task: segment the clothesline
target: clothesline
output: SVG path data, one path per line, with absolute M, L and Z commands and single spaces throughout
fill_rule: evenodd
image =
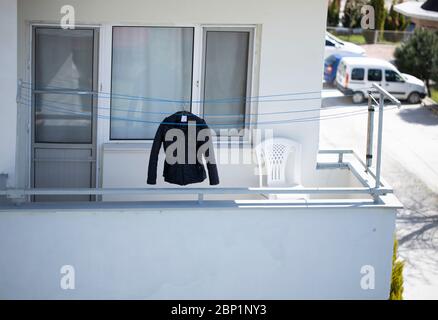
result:
M 310 122 L 327 120 L 336 119 L 365 114 L 368 113 L 368 110 L 359 110 L 357 111 L 351 111 L 330 115 L 322 116 L 306 117 L 293 119 L 273 121 L 259 121 L 239 123 L 239 125 L 243 125 L 247 126 L 252 125 L 275 125 L 291 123 Z M 119 117 L 113 115 L 109 116 L 97 114 L 98 118 L 107 120 L 126 121 L 149 124 L 161 124 L 163 121 L 155 121 L 138 119 Z M 90 112 L 83 112 L 67 109 L 57 106 L 46 105 L 45 109 L 55 111 L 60 114 L 65 114 L 90 116 Z M 208 126 L 213 127 L 236 127 L 236 123 L 232 124 L 228 123 L 220 124 L 213 123 Z M 395 106 L 384 109 L 386 110 L 392 110 L 398 107 Z M 174 125 L 176 123 L 167 123 L 170 125 Z M 188 125 L 186 124 L 179 124 L 177 125 Z
M 162 103 L 191 104 L 226 104 L 234 102 L 236 103 L 247 102 L 256 102 L 260 103 L 267 102 L 286 102 L 290 101 L 313 100 L 321 99 L 321 91 L 296 92 L 267 95 L 243 97 L 225 98 L 217 99 L 191 100 L 172 99 L 157 97 L 150 97 L 127 95 L 101 91 L 87 91 L 91 95 L 99 97 L 97 98 L 110 99 L 115 99 L 137 101 L 142 101 Z M 80 90 L 73 90 L 67 87 L 45 86 L 43 90 L 65 91 L 65 94 L 70 94 L 74 95 L 76 91 L 82 91 Z M 33 90 L 32 84 L 29 82 L 22 82 L 21 88 Z M 296 98 L 296 96 L 318 94 L 320 95 L 316 97 L 306 97 Z M 285 99 L 267 100 L 267 98 L 274 98 L 276 97 L 292 97 Z M 367 87 L 356 90 L 371 90 L 371 87 Z

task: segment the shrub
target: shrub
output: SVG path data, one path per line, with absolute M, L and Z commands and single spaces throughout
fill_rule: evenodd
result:
M 374 6 L 375 14 L 375 29 L 378 31 L 382 31 L 384 30 L 384 26 L 387 13 L 385 6 L 385 1 L 383 0 L 370 0 L 369 6 L 370 4 L 373 8 Z
M 405 16 L 399 13 L 394 10 L 394 6 L 398 3 L 404 2 L 401 0 L 393 0 L 390 10 L 386 17 L 385 22 L 385 30 L 392 31 L 395 32 L 385 32 L 384 35 L 385 40 L 393 42 L 399 42 L 404 39 L 404 35 L 401 31 L 406 30 L 410 22 Z
M 361 26 L 361 21 L 362 17 L 361 8 L 368 3 L 368 0 L 347 0 L 345 3 L 344 10 L 344 14 L 342 18 L 342 23 L 344 27 L 351 28 L 356 28 Z
M 403 3 L 403 0 L 393 0 L 391 7 L 388 14 L 387 15 L 385 21 L 385 30 L 398 31 L 402 31 L 406 30 L 406 29 L 409 24 L 409 22 L 407 18 L 403 15 L 399 13 L 394 10 L 394 6 L 399 3 Z
M 340 0 L 332 0 L 328 8 L 327 24 L 330 26 L 338 26 L 340 20 L 339 16 L 340 12 Z
M 395 63 L 399 70 L 402 72 L 411 74 L 425 81 L 430 96 L 430 81 L 433 80 L 438 81 L 438 36 L 435 32 L 425 29 L 417 29 L 411 38 L 410 38 L 399 47 L 397 47 L 394 54 L 395 58 Z
M 403 293 L 404 289 L 403 284 L 403 276 L 404 262 L 399 260 L 397 255 L 398 247 L 398 243 L 395 239 L 393 251 L 392 270 L 392 274 L 390 294 L 390 300 L 403 300 Z

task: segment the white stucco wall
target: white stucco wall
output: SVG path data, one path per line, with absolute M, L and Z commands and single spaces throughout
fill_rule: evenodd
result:
M 132 298 L 137 299 L 320 299 L 388 299 L 389 293 L 395 214 L 396 210 L 389 208 L 277 208 L 273 209 L 213 208 L 190 206 L 172 209 L 161 204 L 153 210 L 140 206 L 133 210 L 122 209 L 88 210 L 53 210 L 0 212 L 0 294 L 1 298 L 48 299 Z M 62 265 L 72 265 L 75 271 L 75 290 L 62 290 L 60 286 L 62 276 L 60 272 Z M 362 271 L 372 276 L 364 266 L 372 266 L 374 271 L 374 289 L 364 290 L 361 285 Z
M 253 80 L 257 90 L 252 94 L 261 96 L 301 92 L 313 92 L 313 96 L 319 97 L 322 86 L 323 44 L 326 16 L 326 2 L 318 0 L 299 1 L 277 0 L 273 1 L 231 0 L 187 0 L 183 1 L 165 0 L 127 0 L 123 1 L 111 0 L 72 0 L 67 3 L 76 9 L 76 23 L 102 25 L 108 24 L 177 25 L 230 24 L 234 25 L 243 24 L 257 25 L 259 33 L 256 46 L 257 72 Z M 33 21 L 59 23 L 61 18 L 60 9 L 63 4 L 56 0 L 41 0 L 37 1 L 19 0 L 19 28 L 20 32 L 19 53 L 20 78 L 29 76 L 24 67 L 29 52 L 28 23 Z M 303 180 L 310 183 L 314 178 L 319 136 L 319 121 L 278 124 L 259 125 L 263 129 L 274 129 L 274 135 L 291 138 L 303 144 Z M 294 110 L 312 109 L 313 111 L 292 114 L 271 116 L 259 115 L 259 121 L 266 122 L 290 120 L 301 118 L 318 117 L 321 102 L 318 98 L 314 100 L 271 102 L 260 103 L 256 112 L 261 113 Z M 20 167 L 25 169 L 28 164 L 25 142 L 20 139 Z M 101 78 L 103 91 L 109 92 L 111 83 Z M 104 130 L 104 135 L 108 137 L 108 126 L 100 121 L 98 130 Z M 108 63 L 108 58 L 101 57 L 100 65 L 103 69 Z M 20 131 L 24 130 L 26 123 L 24 119 L 20 124 Z M 24 175 L 19 179 L 23 186 L 27 180 Z M 106 165 L 103 170 L 118 170 Z M 123 162 L 130 168 L 129 157 Z M 99 141 L 101 150 L 101 144 L 109 142 L 104 139 Z M 107 172 L 103 172 L 100 176 L 106 176 Z
M 16 145 L 17 104 L 16 103 L 17 71 L 17 5 L 16 0 L 1 0 L 0 3 L 0 95 L 0 174 L 8 174 L 8 179 L 7 184 L 11 187 L 15 186 L 15 167 Z
M 388 298 L 395 213 L 391 208 L 286 208 L 221 208 L 202 205 L 191 207 L 176 203 L 168 207 L 162 202 L 154 207 L 147 209 L 145 204 L 139 204 L 137 210 L 124 210 L 109 206 L 104 210 L 48 210 L 0 209 L 0 297 L 5 298 L 207 298 Z M 323 43 L 327 2 L 318 0 L 277 0 L 256 2 L 252 0 L 159 0 L 72 0 L 67 2 L 76 8 L 76 22 L 82 24 L 161 24 L 165 25 L 206 24 L 256 24 L 261 32 L 258 53 L 257 95 L 271 95 L 295 92 L 320 92 L 322 84 Z M 61 17 L 60 8 L 64 3 L 54 0 L 18 0 L 18 78 L 29 79 L 29 21 L 58 23 Z M 137 186 L 144 182 L 148 152 L 141 143 L 130 150 L 110 150 L 102 162 L 102 176 L 106 186 Z M 1 139 L 2 161 L 15 155 L 15 102 L 16 66 L 14 58 L 14 28 L 0 30 L 2 51 L 10 60 L 0 62 L 8 89 L 5 96 L 13 102 L 14 113 L 5 112 L 2 99 L 0 132 L 11 139 Z M 303 144 L 303 176 L 306 181 L 314 180 L 319 134 L 319 122 L 315 121 L 268 126 L 276 135 L 289 137 Z M 19 115 L 17 164 L 20 186 L 26 186 L 29 162 L 27 132 L 29 110 L 23 109 Z M 264 103 L 259 106 L 258 113 L 288 110 L 319 109 L 320 99 L 309 101 Z M 243 184 L 256 182 L 250 168 L 238 167 L 222 175 L 222 180 Z M 60 270 L 63 265 L 73 265 L 76 271 L 76 290 L 66 291 L 60 289 Z M 375 290 L 364 290 L 360 287 L 361 269 L 365 265 L 372 265 L 376 271 Z M 261 121 L 272 121 L 319 116 L 317 110 L 292 116 L 260 117 Z M 2 1 L 1 17 L 14 20 L 13 1 Z M 105 142 L 101 140 L 98 151 L 102 152 Z M 107 92 L 109 83 L 105 82 L 102 89 Z M 109 62 L 101 61 L 102 69 Z M 106 127 L 99 123 L 99 131 Z
M 146 182 L 148 170 L 148 165 L 150 153 L 150 146 L 143 144 L 128 144 L 106 144 L 103 149 L 102 184 L 104 188 L 118 188 L 123 187 L 127 188 L 144 187 Z M 215 153 L 218 171 L 220 178 L 220 187 L 224 188 L 229 187 L 259 187 L 259 178 L 257 174 L 257 166 L 253 158 L 253 152 L 252 147 L 248 146 L 244 148 L 215 148 Z M 116 196 L 112 195 L 104 197 L 104 200 L 139 200 L 137 199 L 145 200 L 172 199 L 174 200 L 191 198 L 196 199 L 197 195 L 192 196 L 185 194 L 181 195 Z M 170 185 L 165 182 L 162 175 L 164 163 L 164 152 L 162 152 L 159 157 L 157 169 L 157 184 L 150 187 L 179 187 L 176 185 Z M 209 187 L 208 172 L 206 167 L 207 178 L 203 183 L 185 186 L 180 188 L 201 187 Z M 244 158 L 248 159 L 248 163 L 244 164 Z

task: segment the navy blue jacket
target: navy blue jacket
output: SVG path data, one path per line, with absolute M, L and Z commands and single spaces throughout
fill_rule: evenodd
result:
M 203 119 L 187 111 L 180 111 L 164 119 L 157 130 L 152 147 L 149 160 L 147 184 L 156 184 L 158 156 L 163 143 L 166 159 L 164 164 L 163 177 L 166 182 L 179 185 L 185 185 L 203 182 L 206 178 L 206 172 L 202 160 L 203 157 L 206 161 L 210 185 L 215 185 L 219 184 L 219 180 L 216 162 L 215 163 L 213 145 L 210 130 Z M 175 161 L 175 157 L 178 157 L 178 148 L 174 147 L 179 145 L 185 154 L 180 154 L 178 159 L 183 161 Z M 174 133 L 171 129 L 179 129 L 180 136 L 176 137 Z M 191 144 L 189 147 L 189 129 L 192 133 Z M 200 136 L 199 134 L 202 129 L 207 129 Z

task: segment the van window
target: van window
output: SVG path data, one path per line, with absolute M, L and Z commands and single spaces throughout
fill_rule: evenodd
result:
M 333 46 L 334 48 L 335 44 L 334 43 L 328 40 L 326 40 L 325 45 L 326 46 Z
M 386 82 L 404 82 L 404 80 L 401 75 L 397 72 L 392 70 L 385 70 L 385 78 Z
M 365 72 L 363 68 L 355 68 L 352 70 L 351 79 L 354 80 L 360 80 L 358 81 L 364 80 L 364 74 Z
M 369 69 L 368 72 L 368 81 L 381 81 L 382 79 L 382 70 L 378 69 Z

